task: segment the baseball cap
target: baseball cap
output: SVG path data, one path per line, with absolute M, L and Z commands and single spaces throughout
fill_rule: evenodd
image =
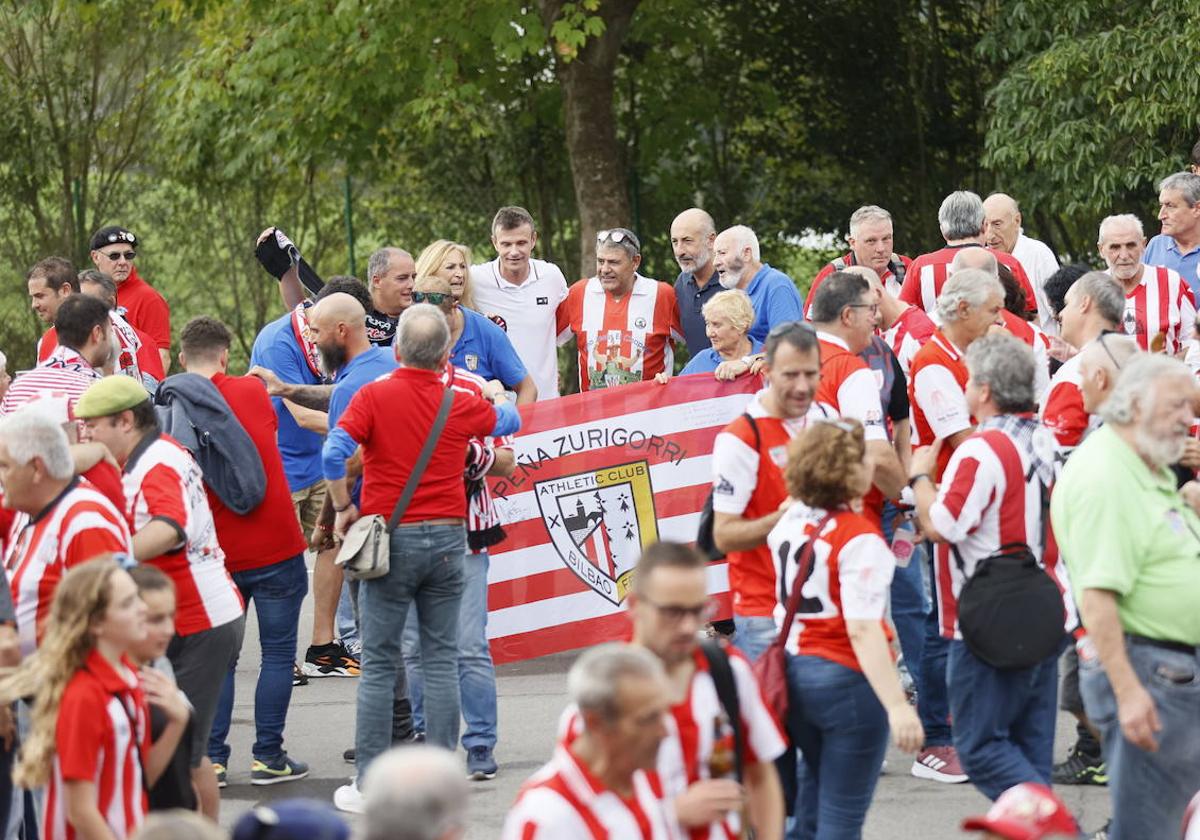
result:
M 97 250 L 105 246 L 121 242 L 135 247 L 139 244 L 137 237 L 129 230 L 119 226 L 107 226 L 99 230 L 92 236 L 90 244 L 91 250 Z
M 128 376 L 122 375 L 114 375 L 103 378 L 91 385 L 75 403 L 75 417 L 80 418 L 105 417 L 132 408 L 149 399 L 149 394 L 139 382 Z
M 1010 840 L 1040 840 L 1047 837 L 1061 835 L 1075 838 L 1079 832 L 1076 822 L 1064 803 L 1046 785 L 1031 783 L 1022 783 L 1005 790 L 993 804 L 985 816 L 969 818 L 962 823 L 962 830 L 990 831 Z
M 232 833 L 232 840 L 349 840 L 350 834 L 349 826 L 329 804 L 315 800 L 298 798 L 278 801 L 256 807 L 246 813 L 235 823 Z

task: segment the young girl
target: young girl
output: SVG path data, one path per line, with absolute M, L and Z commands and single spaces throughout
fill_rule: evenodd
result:
M 64 576 L 55 595 L 45 637 L 36 655 L 0 683 L 0 703 L 33 695 L 32 728 L 13 775 L 16 782 L 30 788 L 48 784 L 43 835 L 46 840 L 115 840 L 131 835 L 141 823 L 146 809 L 145 785 L 157 780 L 183 732 L 188 712 L 169 680 L 145 679 L 144 687 L 125 652 L 145 635 L 145 608 L 129 575 L 110 559 L 98 559 L 77 566 Z M 168 709 L 172 722 L 158 743 L 150 745 L 147 700 Z
M 140 564 L 129 570 L 139 595 L 146 608 L 146 638 L 131 644 L 128 657 L 142 670 L 143 680 L 170 679 L 170 663 L 165 657 L 167 648 L 174 635 L 176 603 L 174 586 L 170 578 L 158 568 L 147 564 Z M 190 774 L 190 732 L 192 724 L 189 716 L 184 735 L 173 752 L 160 778 L 148 790 L 149 810 L 156 811 L 179 808 L 194 811 L 198 805 Z M 156 744 L 163 736 L 171 722 L 167 710 L 152 702 L 149 707 L 151 741 Z

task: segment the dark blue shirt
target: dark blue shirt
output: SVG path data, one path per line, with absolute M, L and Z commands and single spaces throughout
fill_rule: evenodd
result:
M 751 280 L 745 290 L 755 311 L 755 319 L 748 333 L 752 340 L 765 341 L 770 330 L 781 323 L 803 319 L 803 303 L 794 282 L 784 273 L 764 263 Z
M 706 326 L 702 314 L 702 307 L 713 295 L 722 290 L 715 271 L 703 288 L 699 287 L 692 272 L 681 272 L 674 285 L 684 336 L 689 354 L 694 356 L 712 345 L 706 334 Z
M 471 309 L 458 307 L 464 318 L 463 331 L 453 349 L 450 360 L 453 365 L 466 370 L 486 380 L 496 379 L 510 389 L 519 384 L 527 375 L 527 371 L 504 331 L 487 317 Z
M 292 492 L 308 487 L 322 478 L 322 436 L 299 426 L 281 398 L 271 397 L 278 419 L 277 440 L 287 481 Z M 258 365 L 271 370 L 283 381 L 291 384 L 308 385 L 320 384 L 322 379 L 311 371 L 292 327 L 291 312 L 267 324 L 256 337 L 250 358 L 251 365 Z

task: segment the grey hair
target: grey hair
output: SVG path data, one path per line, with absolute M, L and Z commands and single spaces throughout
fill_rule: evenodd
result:
M 761 258 L 760 242 L 755 232 L 746 225 L 735 225 L 722 232 L 732 238 L 735 248 L 739 253 L 744 249 L 749 248 L 751 253 L 751 260 L 758 263 Z
M 828 323 L 837 321 L 846 307 L 859 303 L 863 295 L 871 290 L 870 282 L 860 274 L 841 271 L 835 271 L 819 286 L 814 296 L 810 312 L 810 318 L 815 323 Z
M 100 287 L 104 293 L 104 298 L 111 306 L 115 306 L 117 291 L 117 286 L 111 275 L 93 268 L 79 272 L 78 279 L 80 283 L 90 283 Z
M 428 370 L 438 370 L 450 342 L 450 328 L 441 310 L 431 304 L 421 303 L 408 307 L 399 318 L 395 340 L 397 358 L 407 366 Z
M 959 250 L 955 255 L 950 266 L 950 274 L 967 269 L 974 269 L 981 270 L 993 277 L 999 278 L 999 264 L 994 253 L 985 247 L 966 247 Z
M 386 274 L 393 258 L 400 255 L 412 256 L 402 248 L 390 246 L 385 246 L 373 252 L 368 259 L 367 273 L 368 283 L 372 278 Z
M 1103 245 L 1105 237 L 1106 230 L 1117 224 L 1129 224 L 1135 226 L 1141 239 L 1145 238 L 1144 228 L 1142 222 L 1135 214 L 1115 214 L 1104 218 L 1099 225 L 1098 238 L 1097 245 Z
M 989 387 L 992 401 L 1002 413 L 1011 413 L 1032 411 L 1035 405 L 1035 361 L 1032 348 L 1020 340 L 1005 334 L 989 334 L 972 343 L 966 353 L 966 360 L 971 378 L 978 383 Z
M 597 244 L 597 251 L 601 247 L 619 248 L 625 251 L 630 260 L 641 254 L 640 241 L 634 232 L 626 228 L 616 227 L 603 232 L 607 234 L 604 238 L 599 240 Z M 614 233 L 623 234 L 620 243 L 613 238 Z
M 982 200 L 978 194 L 970 191 L 957 191 L 948 195 L 943 201 L 938 212 L 939 227 L 944 238 L 949 241 L 972 238 L 979 236 L 984 227 L 985 214 Z
M 434 840 L 467 827 L 469 791 L 465 776 L 453 754 L 445 749 L 430 745 L 415 745 L 392 749 L 373 760 L 364 782 L 365 814 L 364 840 Z
M 617 716 L 617 695 L 621 678 L 625 677 L 664 680 L 665 674 L 660 660 L 645 649 L 622 643 L 605 643 L 589 649 L 578 658 L 569 671 L 567 678 L 568 697 L 583 711 L 594 711 L 611 721 Z
M 892 222 L 892 216 L 887 210 L 875 205 L 865 205 L 855 210 L 849 218 L 849 235 L 857 238 L 857 232 L 862 224 L 870 222 L 883 221 Z
M 1125 307 L 1125 296 L 1122 286 L 1108 273 L 1100 271 L 1090 271 L 1083 275 L 1072 284 L 1067 293 L 1076 296 L 1082 295 L 1090 299 L 1096 307 L 1098 314 L 1107 322 L 1115 326 L 1123 322 Z
M 1105 422 L 1120 425 L 1129 425 L 1133 423 L 1139 409 L 1145 409 L 1156 394 L 1159 380 L 1171 377 L 1192 378 L 1191 370 L 1181 361 L 1165 354 L 1139 352 L 1122 367 L 1111 394 L 1098 411 Z
M 13 461 L 19 465 L 27 465 L 35 457 L 40 458 L 50 478 L 61 481 L 70 479 L 75 471 L 67 437 L 60 424 L 39 412 L 20 410 L 0 420 L 0 437 Z
M 1179 191 L 1188 205 L 1193 206 L 1200 202 L 1200 175 L 1185 171 L 1170 174 L 1159 183 L 1159 191 L 1170 190 Z
M 955 272 L 944 285 L 936 303 L 938 316 L 944 322 L 957 321 L 959 303 L 964 300 L 972 309 L 984 305 L 991 296 L 1004 297 L 1003 287 L 997 278 L 980 269 L 968 268 Z

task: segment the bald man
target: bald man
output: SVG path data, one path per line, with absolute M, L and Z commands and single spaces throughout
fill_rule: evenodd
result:
M 1022 218 L 1018 204 L 1010 195 L 995 192 L 984 201 L 985 223 L 985 244 L 989 247 L 1010 254 L 1020 262 L 1034 289 L 1039 315 L 1039 325 L 1046 334 L 1058 335 L 1058 325 L 1054 318 L 1043 289 L 1046 280 L 1059 269 L 1059 263 L 1050 248 L 1040 241 L 1026 236 L 1021 228 Z
M 711 346 L 701 311 L 708 299 L 721 290 L 720 284 L 712 281 L 714 277 L 713 248 L 716 236 L 715 222 L 707 212 L 699 208 L 689 208 L 678 215 L 672 223 L 670 230 L 672 250 L 681 271 L 675 283 L 675 289 L 685 340 L 691 356 Z

